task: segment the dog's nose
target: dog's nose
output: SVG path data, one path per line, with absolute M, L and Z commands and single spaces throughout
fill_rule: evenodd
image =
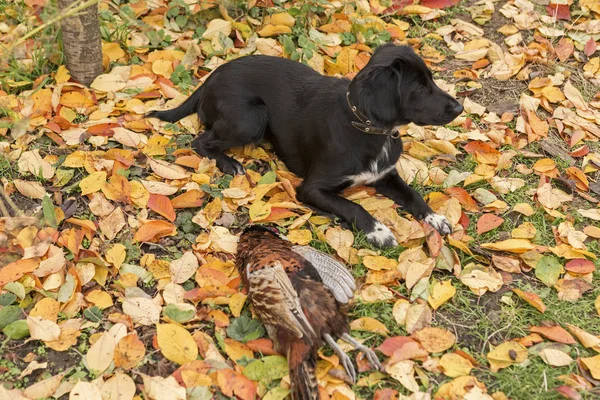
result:
M 464 108 L 460 103 L 456 102 L 455 106 L 453 107 L 453 111 L 456 115 L 460 115 L 463 112 Z

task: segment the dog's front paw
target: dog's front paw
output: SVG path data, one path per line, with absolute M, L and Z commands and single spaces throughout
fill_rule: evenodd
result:
M 430 225 L 435 229 L 443 236 L 452 233 L 452 226 L 446 217 L 435 213 L 432 213 L 427 215 L 423 220 Z
M 373 228 L 370 232 L 366 232 L 366 237 L 369 242 L 374 245 L 380 248 L 385 248 L 394 247 L 398 245 L 397 241 L 390 229 L 380 222 L 376 222 Z
M 217 167 L 225 174 L 232 175 L 241 175 L 245 174 L 245 170 L 241 163 L 233 159 L 222 160 L 221 164 L 217 163 Z

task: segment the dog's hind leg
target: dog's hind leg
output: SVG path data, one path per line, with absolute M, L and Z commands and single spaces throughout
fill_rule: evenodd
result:
M 247 106 L 240 115 L 240 108 L 234 110 L 230 107 L 220 113 L 224 116 L 216 121 L 203 133 L 198 135 L 192 142 L 192 147 L 199 155 L 216 160 L 217 167 L 225 174 L 235 175 L 245 173 L 242 164 L 222 152 L 230 148 L 258 142 L 262 139 L 267 126 L 268 118 L 265 106 L 257 105 L 259 106 Z M 233 112 L 237 110 L 237 114 Z

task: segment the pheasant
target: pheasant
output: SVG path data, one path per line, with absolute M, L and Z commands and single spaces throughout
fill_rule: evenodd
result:
M 317 349 L 327 342 L 340 358 L 341 363 L 352 382 L 356 382 L 356 373 L 350 357 L 338 346 L 335 339 L 339 338 L 361 351 L 375 368 L 383 369 L 374 351 L 366 347 L 350 336 L 347 320 L 340 307 L 351 299 L 356 286 L 353 277 L 344 265 L 333 258 L 308 246 L 295 245 L 280 236 L 277 229 L 259 225 L 247 227 L 239 238 L 236 266 L 248 291 L 248 295 L 255 312 L 263 322 L 274 344 L 275 350 L 287 356 L 293 397 L 297 400 L 319 399 L 318 385 L 315 373 Z

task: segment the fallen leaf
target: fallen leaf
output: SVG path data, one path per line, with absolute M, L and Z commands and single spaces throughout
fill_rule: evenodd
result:
M 363 317 L 358 319 L 354 320 L 350 323 L 350 329 L 357 331 L 366 331 L 380 334 L 386 336 L 389 332 L 387 328 L 384 324 L 377 320 L 371 317 Z
M 490 363 L 490 369 L 492 372 L 496 372 L 501 369 L 514 364 L 518 364 L 524 362 L 527 358 L 527 349 L 520 344 L 515 342 L 507 341 L 492 349 L 487 355 L 487 358 Z
M 187 362 L 195 360 L 198 354 L 198 348 L 194 340 L 189 332 L 180 326 L 173 324 L 157 324 L 157 336 L 158 344 L 163 355 L 169 360 L 181 365 Z
M 169 268 L 171 275 L 172 281 L 179 284 L 183 283 L 193 276 L 198 268 L 199 265 L 198 260 L 194 255 L 192 251 L 188 251 L 183 254 L 181 258 L 171 261 Z
M 552 366 L 566 366 L 570 364 L 574 361 L 569 355 L 559 350 L 549 348 L 541 350 L 540 355 L 544 362 Z
M 477 220 L 477 233 L 480 234 L 490 231 L 500 226 L 504 221 L 504 219 L 492 214 L 484 214 Z
M 542 313 L 545 313 L 546 307 L 541 299 L 537 294 L 520 290 L 521 289 L 512 289 L 514 293 L 515 293 L 522 299 L 528 303 Z

